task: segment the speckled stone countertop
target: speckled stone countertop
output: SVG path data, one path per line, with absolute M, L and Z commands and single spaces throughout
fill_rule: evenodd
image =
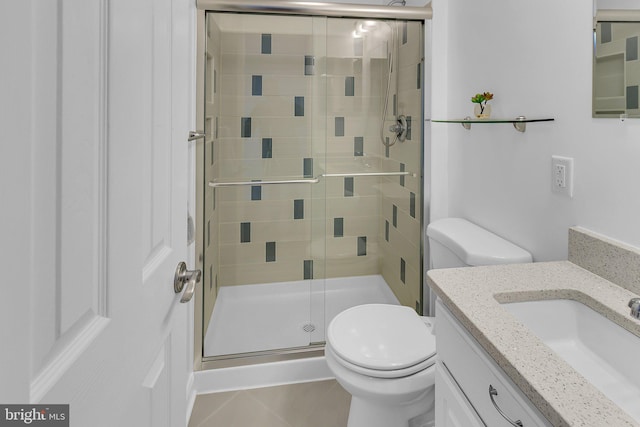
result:
M 631 418 L 556 354 L 514 317 L 501 307 L 500 303 L 548 299 L 574 299 L 592 308 L 636 335 L 640 337 L 640 321 L 629 316 L 628 300 L 638 295 L 599 276 L 569 261 L 433 270 L 428 271 L 428 283 L 455 316 L 548 420 L 555 426 L 623 427 L 640 425 Z

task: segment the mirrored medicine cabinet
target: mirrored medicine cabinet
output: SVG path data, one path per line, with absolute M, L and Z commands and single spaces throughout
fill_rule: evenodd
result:
M 598 10 L 594 21 L 593 44 L 593 77 L 592 110 L 594 118 L 608 117 L 619 118 L 640 118 L 640 10 Z

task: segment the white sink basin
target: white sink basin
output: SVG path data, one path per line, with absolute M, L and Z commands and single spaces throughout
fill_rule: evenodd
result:
M 520 321 L 556 353 L 604 394 L 640 423 L 640 337 L 634 335 L 585 305 L 573 300 L 557 300 L 533 301 L 501 304 L 504 308 Z

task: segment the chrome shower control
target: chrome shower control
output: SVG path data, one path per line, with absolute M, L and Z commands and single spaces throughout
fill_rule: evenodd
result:
M 397 119 L 396 123 L 389 127 L 389 131 L 395 134 L 397 139 L 401 142 L 404 142 L 406 139 L 406 135 L 408 131 L 408 123 L 407 119 L 404 115 L 400 115 Z
M 633 298 L 629 301 L 628 305 L 631 309 L 630 314 L 633 318 L 640 319 L 640 298 Z
M 393 133 L 400 133 L 404 130 L 401 124 L 399 123 L 395 123 L 397 124 L 392 125 L 389 127 L 389 131 Z

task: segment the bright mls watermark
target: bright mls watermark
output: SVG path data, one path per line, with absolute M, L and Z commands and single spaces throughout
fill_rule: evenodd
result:
M 13 405 L 0 405 L 0 427 L 30 426 L 45 427 L 69 427 L 69 404 L 43 405 Z

